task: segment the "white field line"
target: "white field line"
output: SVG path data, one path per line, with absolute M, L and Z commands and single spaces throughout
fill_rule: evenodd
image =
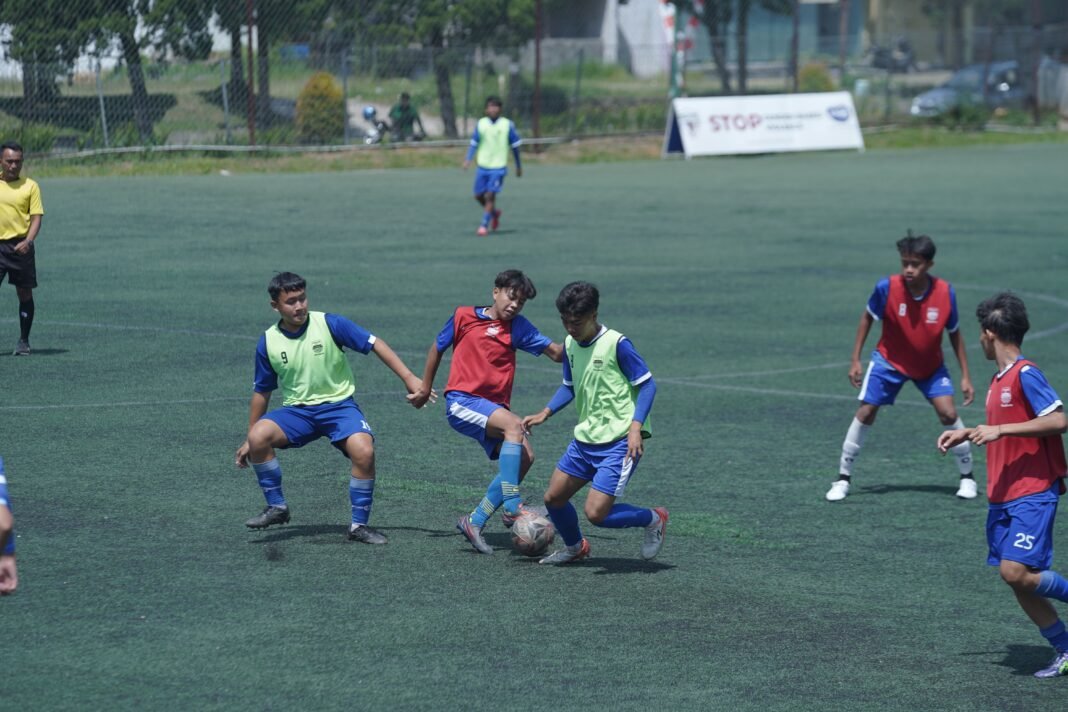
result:
M 781 397 L 849 401 L 857 401 L 856 395 L 849 395 L 713 383 L 706 381 L 718 379 L 759 377 L 845 367 L 849 362 L 836 362 L 810 366 L 743 372 L 723 372 L 685 377 L 655 377 L 658 384 L 748 393 Z M 249 395 L 228 397 L 158 401 L 136 401 L 72 404 L 28 405 L 0 406 L 0 412 L 115 407 L 155 407 L 167 405 L 193 405 L 218 402 L 248 401 Z M 259 336 L 163 327 L 112 324 L 92 322 L 46 322 L 58 326 L 164 333 L 257 341 Z M 1030 333 L 1026 341 L 1046 338 L 1068 331 L 1068 320 L 1050 328 Z M 1019 296 L 1046 302 L 1068 309 L 1068 300 L 1045 294 L 1019 291 Z M 558 369 L 519 362 L 517 366 L 526 370 L 558 373 Z M 982 286 L 956 284 L 955 288 L 993 293 L 997 290 Z M 360 396 L 389 396 L 397 391 L 361 391 Z M 898 401 L 898 405 L 913 407 L 929 407 L 926 402 Z M 412 352 L 396 351 L 399 355 L 415 358 L 421 357 L 424 352 Z M 15 319 L 0 319 L 0 323 L 14 323 Z

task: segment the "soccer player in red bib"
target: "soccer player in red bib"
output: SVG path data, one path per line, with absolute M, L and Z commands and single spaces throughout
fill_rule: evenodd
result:
M 1065 493 L 1066 459 L 1061 436 L 1068 428 L 1062 401 L 1035 364 L 1021 355 L 1021 344 L 1029 326 L 1025 305 L 1017 296 L 1003 292 L 981 303 L 976 311 L 980 324 L 980 342 L 985 358 L 996 362 L 997 370 L 986 396 L 986 423 L 972 428 L 944 432 L 937 441 L 941 453 L 965 442 L 987 446 L 987 493 L 990 504 L 986 527 L 989 549 L 988 564 L 998 566 L 1002 579 L 1012 588 L 1018 602 L 1056 652 L 1050 664 L 1034 674 L 1038 679 L 1068 675 L 1068 632 L 1048 598 L 1068 603 L 1068 579 L 1051 569 L 1053 558 L 1053 529 L 1059 497 Z
M 961 385 L 964 406 L 970 405 L 974 397 L 964 344 L 960 334 L 955 292 L 949 283 L 930 274 L 936 251 L 933 241 L 926 235 L 914 236 L 910 234 L 897 242 L 903 271 L 877 283 L 858 325 L 849 377 L 853 386 L 860 389 L 858 408 L 843 443 L 838 477 L 825 496 L 828 501 L 840 501 L 849 494 L 855 460 L 881 406 L 893 404 L 902 386 L 911 380 L 933 406 L 943 426 L 950 431 L 963 428 L 953 400 L 953 382 L 945 365 L 941 346 L 943 330 L 948 332 L 950 342 L 961 368 Z M 965 440 L 953 449 L 960 475 L 957 496 L 966 499 L 976 498 L 977 488 L 973 477 L 970 445 Z M 860 359 L 864 343 L 875 321 L 882 321 L 882 334 L 864 377 Z
M 480 503 L 471 513 L 460 518 L 456 527 L 479 553 L 492 554 L 494 549 L 483 539 L 482 529 L 490 516 L 504 504 L 506 527 L 518 514 L 521 506 L 519 483 L 531 466 L 534 456 L 520 417 L 509 409 L 515 370 L 515 352 L 520 349 L 536 356 L 544 354 L 558 364 L 562 358 L 563 347 L 542 334 L 520 313 L 526 301 L 537 295 L 533 282 L 519 270 L 506 270 L 496 276 L 491 306 L 458 306 L 429 349 L 421 389 L 407 397 L 413 406 L 422 407 L 432 391 L 433 381 L 445 351 L 451 346 L 453 354 L 445 395 L 448 421 L 455 430 L 478 441 L 490 459 L 499 461 L 499 471 Z

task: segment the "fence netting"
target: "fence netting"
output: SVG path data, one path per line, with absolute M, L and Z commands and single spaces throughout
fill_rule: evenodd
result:
M 426 29 L 426 17 L 397 10 L 420 5 L 411 0 L 388 3 L 354 0 L 35 0 L 29 3 L 0 3 L 0 134 L 20 140 L 30 153 L 58 153 L 140 146 L 335 146 L 459 139 L 469 136 L 490 95 L 499 96 L 525 139 L 663 131 L 669 97 L 849 89 L 864 125 L 917 121 L 985 123 L 992 116 L 1018 116 L 1022 125 L 1041 115 L 1034 106 L 1051 109 L 1039 121 L 1054 124 L 1068 84 L 1068 25 L 970 28 L 965 37 L 932 30 L 873 37 L 870 32 L 832 33 L 815 26 L 791 37 L 790 18 L 749 29 L 743 48 L 736 33 L 713 37 L 700 30 L 683 43 L 654 26 L 646 43 L 611 37 L 567 37 L 547 22 L 535 43 L 532 23 L 490 24 L 483 32 L 454 32 L 443 38 Z

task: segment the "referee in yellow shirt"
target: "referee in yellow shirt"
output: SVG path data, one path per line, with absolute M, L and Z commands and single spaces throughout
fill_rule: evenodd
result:
M 20 178 L 23 162 L 23 148 L 15 142 L 7 142 L 0 145 L 0 283 L 6 275 L 9 283 L 15 287 L 19 303 L 20 338 L 14 352 L 15 356 L 30 355 L 29 336 L 34 316 L 33 289 L 37 287 L 34 242 L 39 232 L 44 213 L 38 184 L 30 178 Z

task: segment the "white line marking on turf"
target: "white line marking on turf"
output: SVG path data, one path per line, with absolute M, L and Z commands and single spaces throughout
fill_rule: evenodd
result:
M 843 367 L 849 362 L 836 362 L 812 366 L 744 372 L 705 374 L 679 378 L 667 377 L 656 378 L 656 383 L 763 395 L 834 400 L 857 401 L 857 396 L 710 383 L 706 382 L 713 379 L 767 376 Z M 247 401 L 248 396 L 196 399 L 161 401 L 141 401 L 75 404 L 11 406 L 0 406 L 0 411 L 24 411 L 81 408 L 122 407 L 155 407 L 163 405 L 201 404 L 214 402 Z M 148 326 L 124 325 L 90 322 L 38 322 L 62 326 L 137 331 L 238 339 L 248 341 L 258 340 L 259 336 Z M 1068 332 L 1068 320 L 1049 328 L 1028 334 L 1028 342 Z M 1015 291 L 1020 296 L 1053 304 L 1068 309 L 1068 300 L 1042 293 Z M 992 295 L 1000 290 L 977 285 L 955 284 L 954 288 L 986 292 Z M 517 367 L 533 371 L 560 373 L 554 368 L 517 363 Z M 901 400 L 896 405 L 927 408 L 929 403 Z M 360 396 L 381 396 L 393 394 L 394 390 L 373 392 L 361 392 Z M 400 355 L 416 357 L 424 353 L 397 351 Z M 4 318 L 0 323 L 14 323 L 16 319 Z

